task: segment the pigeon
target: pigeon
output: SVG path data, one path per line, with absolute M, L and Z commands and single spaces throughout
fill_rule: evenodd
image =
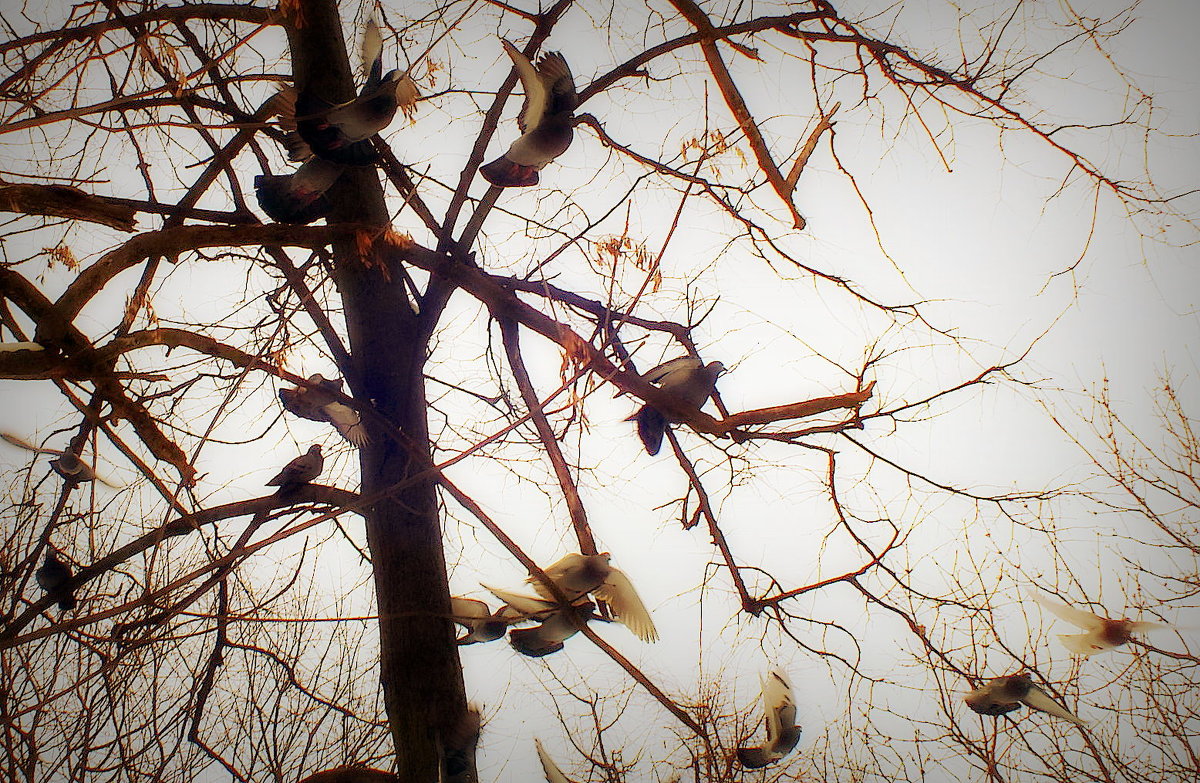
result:
M 1161 623 L 1140 621 L 1108 619 L 1085 610 L 1077 609 L 1036 592 L 1030 591 L 1031 597 L 1059 617 L 1087 631 L 1082 634 L 1060 634 L 1059 638 L 1064 646 L 1071 651 L 1085 657 L 1129 643 L 1133 634 L 1170 627 Z
M 368 165 L 376 160 L 377 154 L 369 139 L 391 123 L 398 109 L 409 115 L 419 95 L 416 85 L 408 74 L 395 69 L 384 75 L 382 68 L 382 38 L 377 24 L 372 20 L 365 28 L 362 51 L 363 63 L 367 70 L 366 79 L 356 99 L 340 104 L 332 104 L 306 90 L 296 93 L 294 101 L 294 120 L 296 131 L 309 153 L 326 160 L 348 165 Z M 303 147 L 295 142 L 289 142 L 294 160 L 305 157 Z M 291 121 L 285 114 L 282 124 L 286 127 Z
M 522 618 L 520 613 L 505 604 L 493 614 L 486 603 L 477 600 L 457 597 L 451 597 L 452 619 L 466 630 L 466 634 L 456 639 L 458 646 L 492 641 L 503 637 L 509 626 L 513 622 Z
M 442 737 L 442 773 L 439 779 L 440 783 L 477 783 L 475 756 L 481 729 L 481 715 L 478 707 L 469 703 L 454 727 Z
M 658 634 L 651 617 L 628 577 L 621 571 L 610 565 L 611 554 L 583 555 L 575 552 L 564 557 L 544 570 L 545 574 L 556 584 L 571 602 L 588 593 L 610 605 L 614 617 L 643 641 L 650 642 L 658 641 Z M 532 576 L 527 580 L 539 595 L 553 601 L 553 593 L 537 578 Z
M 320 445 L 312 445 L 306 453 L 290 461 L 279 473 L 266 483 L 267 486 L 279 486 L 278 494 L 282 494 L 309 483 L 322 472 L 324 460 Z
M 981 715 L 998 716 L 1018 709 L 1022 703 L 1029 707 L 1083 726 L 1085 722 L 1058 703 L 1032 682 L 1028 674 L 1018 674 L 995 678 L 991 680 L 985 685 L 966 694 L 964 698 L 970 708 Z
M 480 167 L 480 173 L 491 184 L 500 187 L 520 187 L 536 185 L 539 181 L 539 170 L 566 151 L 573 139 L 573 112 L 579 103 L 570 69 L 559 52 L 546 53 L 539 59 L 536 69 L 529 59 L 509 41 L 500 39 L 505 51 L 513 62 L 522 83 L 525 100 L 518 118 L 518 126 L 522 134 L 501 158 Z
M 59 609 L 63 612 L 73 610 L 76 606 L 76 600 L 72 591 L 65 587 L 73 576 L 70 568 L 53 553 L 48 553 L 43 564 L 35 573 L 35 577 L 39 586 L 49 594 L 51 598 L 57 600 Z
M 547 783 L 572 783 L 562 772 L 550 756 L 545 751 L 539 739 L 535 738 L 535 745 L 545 776 Z
M 713 361 L 705 365 L 698 359 L 690 357 L 681 357 L 666 362 L 642 374 L 642 379 L 655 384 L 691 407 L 700 408 L 714 391 L 716 378 L 725 370 L 723 363 Z M 633 415 L 625 419 L 636 421 L 638 434 L 647 452 L 653 457 L 659 452 L 668 421 L 675 422 L 649 404 L 645 404 Z
M 759 747 L 739 747 L 736 752 L 739 761 L 744 768 L 757 769 L 781 759 L 793 750 L 799 739 L 802 730 L 796 724 L 797 709 L 789 680 L 783 672 L 777 669 L 771 671 L 762 681 L 762 700 L 765 713 L 766 743 Z
M 556 601 L 513 593 L 484 585 L 494 595 L 501 600 L 510 611 L 511 624 L 533 619 L 539 623 L 535 628 L 514 628 L 509 634 L 510 645 L 519 652 L 530 657 L 541 657 L 563 649 L 565 641 L 575 635 L 583 624 L 597 617 L 594 604 L 581 597 L 574 599 L 569 609 L 563 607 Z
M 13 445 L 37 453 L 58 455 L 50 462 L 50 466 L 56 473 L 69 482 L 78 483 L 92 482 L 97 480 L 113 489 L 120 489 L 121 485 L 115 484 L 100 476 L 74 452 L 37 447 L 17 436 L 9 433 L 0 433 L 1 438 Z
M 331 423 L 346 440 L 357 447 L 361 447 L 369 442 L 369 438 L 357 411 L 339 400 L 332 392 L 340 392 L 342 384 L 340 380 L 334 381 L 326 379 L 321 374 L 314 374 L 308 378 L 309 386 L 302 386 L 292 389 L 280 389 L 279 398 L 285 410 L 297 416 L 311 420 Z
M 297 171 L 291 174 L 267 174 L 257 175 L 254 180 L 255 191 L 259 205 L 270 218 L 278 223 L 297 225 L 305 225 L 327 216 L 333 208 L 325 193 L 340 176 L 345 169 L 344 165 L 314 156 L 305 161 Z

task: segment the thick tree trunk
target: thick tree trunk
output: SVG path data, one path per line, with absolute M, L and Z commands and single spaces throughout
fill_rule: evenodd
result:
M 357 399 L 366 399 L 403 434 L 404 442 L 373 427 L 372 440 L 361 452 L 361 493 L 368 497 L 400 485 L 365 510 L 367 537 L 373 564 L 380 620 L 381 675 L 386 709 L 396 749 L 398 778 L 413 783 L 437 782 L 441 742 L 459 735 L 467 723 L 465 693 L 452 624 L 435 483 L 431 477 L 405 483 L 425 468 L 431 456 L 422 370 L 427 348 L 403 281 L 363 258 L 356 242 L 334 244 L 335 281 L 342 296 L 354 365 L 344 370 Z M 336 4 L 330 0 L 312 0 L 302 4 L 303 22 L 288 25 L 296 84 L 330 100 L 350 100 L 355 92 Z M 335 208 L 327 222 L 388 223 L 377 170 L 350 168 L 328 193 Z M 472 758 L 470 774 L 457 780 L 474 779 Z

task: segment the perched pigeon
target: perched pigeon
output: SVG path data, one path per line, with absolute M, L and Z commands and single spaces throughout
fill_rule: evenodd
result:
M 454 621 L 465 628 L 468 633 L 456 639 L 458 646 L 492 641 L 503 637 L 510 624 L 522 618 L 520 613 L 504 604 L 493 614 L 486 603 L 477 600 L 457 597 L 451 597 L 451 609 Z
M 660 387 L 691 407 L 701 408 L 714 391 L 716 379 L 725 369 L 723 364 L 715 361 L 705 364 L 693 357 L 681 357 L 666 362 L 642 374 L 643 379 Z M 648 453 L 652 456 L 659 452 L 668 421 L 665 415 L 649 404 L 645 404 L 633 415 L 625 420 L 636 420 L 638 433 Z
M 974 711 L 983 715 L 998 716 L 1019 709 L 1021 702 L 1029 707 L 1070 721 L 1079 725 L 1085 725 L 1085 722 L 1058 703 L 1033 683 L 1027 674 L 1021 673 L 991 679 L 987 684 L 968 693 L 964 698 L 970 708 Z
M 483 585 L 504 603 L 508 610 L 511 625 L 529 620 L 540 623 L 532 628 L 515 628 L 509 634 L 510 645 L 519 652 L 530 657 L 541 657 L 562 649 L 566 640 L 578 633 L 581 626 L 592 619 L 599 619 L 595 614 L 595 605 L 582 597 L 575 598 L 570 609 L 564 608 L 555 601 L 514 593 Z
M 762 681 L 762 700 L 765 713 L 766 743 L 759 747 L 738 747 L 736 756 L 743 767 L 755 769 L 763 767 L 784 757 L 794 749 L 802 731 L 796 724 L 797 709 L 793 696 L 791 684 L 785 674 L 779 670 L 772 670 Z
M 1060 634 L 1059 637 L 1063 645 L 1073 652 L 1085 657 L 1129 643 L 1133 634 L 1170 627 L 1162 623 L 1138 621 L 1126 619 L 1108 619 L 1084 610 L 1074 608 L 1054 600 L 1038 592 L 1030 591 L 1031 597 L 1059 617 L 1087 631 L 1083 634 Z
M 111 482 L 100 476 L 74 452 L 37 447 L 31 444 L 18 436 L 7 433 L 0 433 L 0 437 L 11 444 L 36 453 L 50 454 L 57 455 L 50 463 L 51 468 L 63 478 L 70 482 L 84 483 L 98 480 L 105 485 L 115 489 L 121 489 L 120 485 Z
M 333 104 L 307 91 L 300 91 L 295 98 L 294 119 L 297 133 L 313 154 L 326 160 L 349 165 L 366 165 L 374 162 L 377 154 L 370 141 L 371 137 L 383 130 L 391 123 L 398 109 L 410 113 L 419 95 L 416 85 L 407 73 L 392 69 L 384 76 L 382 68 L 382 39 L 377 24 L 373 21 L 366 26 L 362 48 L 363 62 L 367 69 L 366 80 L 356 98 L 343 104 Z
M 320 445 L 312 445 L 306 453 L 290 461 L 279 473 L 266 483 L 267 486 L 278 486 L 281 494 L 309 483 L 322 472 L 324 460 Z
M 344 165 L 313 156 L 305 161 L 297 171 L 291 174 L 266 174 L 255 176 L 254 183 L 257 199 L 260 206 L 271 219 L 279 223 L 305 225 L 327 216 L 333 207 L 324 194 L 345 170 Z
M 480 167 L 480 173 L 489 183 L 501 187 L 535 186 L 539 181 L 538 171 L 567 150 L 573 139 L 573 112 L 579 103 L 570 69 L 560 52 L 545 53 L 539 60 L 536 69 L 529 59 L 507 40 L 501 39 L 505 51 L 512 60 L 522 83 L 525 100 L 517 122 L 522 135 L 512 143 L 506 154 L 494 161 Z
M 543 769 L 547 783 L 571 783 L 571 781 L 565 776 L 552 759 L 545 751 L 539 739 L 535 738 L 535 745 Z
M 478 783 L 475 761 L 476 750 L 481 730 L 481 717 L 479 709 L 469 703 L 454 728 L 442 736 L 442 772 L 438 783 Z
M 340 392 L 342 382 L 328 380 L 318 373 L 308 377 L 308 382 L 314 386 L 302 386 L 292 389 L 280 389 L 279 394 L 280 401 L 288 412 L 306 419 L 331 423 L 347 441 L 359 448 L 370 441 L 358 412 L 340 401 L 332 392 Z
M 614 617 L 628 628 L 643 641 L 654 642 L 659 638 L 652 618 L 629 579 L 623 572 L 610 565 L 611 554 L 605 553 L 587 556 L 576 553 L 566 556 L 544 570 L 547 575 L 572 601 L 588 593 L 610 605 Z M 539 579 L 531 576 L 528 581 L 541 596 L 553 601 L 553 594 Z
M 59 608 L 63 612 L 73 610 L 76 606 L 76 600 L 72 591 L 65 587 L 72 577 L 71 569 L 53 553 L 48 553 L 43 564 L 35 573 L 35 577 L 39 586 L 49 594 L 51 598 L 57 600 Z

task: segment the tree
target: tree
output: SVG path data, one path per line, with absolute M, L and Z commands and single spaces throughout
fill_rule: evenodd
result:
M 1033 400 L 1047 387 L 1028 366 L 1043 338 L 961 335 L 966 309 L 941 306 L 936 267 L 913 264 L 896 221 L 915 213 L 869 176 L 915 141 L 949 172 L 955 143 L 1028 155 L 1052 182 L 1034 209 L 1091 209 L 1079 229 L 1120 209 L 1151 226 L 1176 218 L 1178 198 L 1103 153 L 1157 129 L 1151 102 L 1133 90 L 1113 115 L 1057 118 L 1039 110 L 1048 82 L 1130 25 L 1132 9 L 1099 20 L 1023 7 L 939 18 L 957 37 L 924 44 L 902 8 L 877 19 L 818 0 L 800 7 L 726 10 L 685 0 L 635 10 L 559 2 L 536 11 L 476 3 L 361 9 L 355 19 L 329 0 L 266 7 L 214 4 L 153 6 L 105 0 L 43 23 L 7 17 L 4 135 L 16 160 L 1 203 L 14 214 L 0 284 L 10 349 L 0 354 L 0 376 L 36 387 L 55 423 L 16 434 L 80 456 L 121 490 L 62 480 L 16 449 L 4 558 L 5 749 L 12 778 L 192 779 L 291 780 L 349 763 L 393 769 L 401 780 L 475 779 L 474 725 L 464 680 L 509 667 L 513 683 L 541 682 L 546 691 L 484 707 L 484 729 L 524 706 L 558 717 L 588 761 L 590 779 L 745 779 L 732 751 L 757 739 L 756 685 L 722 674 L 795 658 L 825 669 L 833 688 L 796 683 L 809 700 L 832 690 L 849 709 L 826 729 L 801 710 L 812 745 L 767 771 L 916 778 L 924 769 L 1057 779 L 1134 777 L 1137 765 L 1115 763 L 1120 734 L 965 713 L 959 695 L 990 677 L 1026 668 L 1059 699 L 1088 683 L 1037 639 L 1013 643 L 1011 601 L 1025 582 L 1086 598 L 1088 564 L 1057 548 L 1074 531 L 1052 516 L 1057 504 L 1082 497 L 1069 484 L 1002 491 L 925 460 L 909 439 L 942 438 L 957 406 L 983 407 L 992 388 Z M 695 688 L 632 638 L 584 623 L 566 650 L 524 666 L 505 644 L 457 648 L 450 594 L 545 577 L 556 554 L 605 552 L 639 585 L 673 651 L 694 645 Z M 354 99 L 353 44 L 371 13 L 382 21 L 386 60 L 407 70 L 424 91 L 413 119 L 372 140 L 377 163 L 336 170 L 323 226 L 268 223 L 253 198 L 253 173 L 289 174 L 276 80 L 332 102 Z M 578 90 L 574 144 L 528 189 L 489 187 L 475 173 L 511 141 L 516 77 L 496 33 L 527 53 L 562 48 Z M 679 355 L 725 361 L 712 417 L 648 382 L 638 371 Z M 319 389 L 360 416 L 370 440 L 355 450 L 330 429 L 279 413 L 278 388 Z M 1158 738 L 1153 762 L 1165 780 L 1183 776 L 1190 713 L 1120 691 Z M 257 486 L 318 438 L 329 456 L 321 482 L 259 493 Z M 655 461 L 642 454 L 627 416 L 645 401 L 679 423 Z M 70 564 L 76 611 L 52 610 L 61 593 L 36 591 L 34 573 L 52 551 Z M 908 680 L 888 691 L 882 661 L 913 664 Z M 888 656 L 870 638 L 893 622 L 900 653 Z M 1196 680 L 1190 662 L 1176 672 L 1177 701 Z M 344 380 L 340 391 L 305 381 L 315 372 Z M 527 735 L 510 752 L 533 770 Z M 1057 261 L 1028 276 L 1052 281 Z M 1013 556 L 1033 541 L 1045 556 Z

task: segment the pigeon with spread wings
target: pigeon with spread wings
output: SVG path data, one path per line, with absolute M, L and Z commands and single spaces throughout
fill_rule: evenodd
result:
M 1071 651 L 1085 657 L 1123 645 L 1130 641 L 1134 633 L 1141 633 L 1152 630 L 1168 628 L 1166 624 L 1125 619 L 1110 619 L 1067 605 L 1038 592 L 1030 591 L 1030 597 L 1062 619 L 1085 630 L 1084 634 L 1060 634 L 1059 638 L 1064 646 Z
M 71 451 L 52 449 L 35 446 L 16 435 L 8 433 L 0 433 L 0 438 L 17 447 L 36 453 L 57 455 L 49 464 L 56 473 L 69 482 L 82 483 L 97 481 L 114 489 L 120 489 L 121 485 L 116 484 L 97 474 L 93 468 L 82 460 L 79 455 Z
M 658 386 L 691 407 L 700 408 L 713 393 L 717 377 L 726 369 L 721 362 L 704 363 L 699 359 L 691 357 L 680 357 L 663 363 L 642 374 L 643 379 Z M 648 403 L 627 419 L 636 422 L 638 434 L 647 452 L 653 457 L 659 452 L 668 422 L 674 421 Z
M 574 553 L 564 557 L 544 570 L 545 574 L 572 600 L 588 593 L 608 604 L 612 611 L 614 618 L 630 629 L 640 639 L 647 642 L 657 641 L 658 634 L 650 614 L 627 575 L 610 565 L 611 554 L 607 553 L 588 555 Z M 527 580 L 538 594 L 548 599 L 553 599 L 553 593 L 536 577 L 532 576 Z
M 285 410 L 297 416 L 315 421 L 327 422 L 333 425 L 346 440 L 358 448 L 370 441 L 359 412 L 340 401 L 336 394 L 341 392 L 342 380 L 330 380 L 317 373 L 307 378 L 310 385 L 279 390 L 279 398 Z
M 766 740 L 763 745 L 755 747 L 738 747 L 736 756 L 743 767 L 754 769 L 763 767 L 781 759 L 793 750 L 799 739 L 802 730 L 796 724 L 797 708 L 794 700 L 791 683 L 781 670 L 772 670 L 762 681 L 762 702 L 765 713 Z
M 536 66 L 508 40 L 501 39 L 504 50 L 513 62 L 522 83 L 525 100 L 517 122 L 522 135 L 511 144 L 507 152 L 498 159 L 480 167 L 480 173 L 490 183 L 499 187 L 520 187 L 536 185 L 539 181 L 539 171 L 568 149 L 573 139 L 573 113 L 579 102 L 571 72 L 563 56 L 557 52 L 545 53 L 538 61 Z
M 1080 726 L 1086 723 L 1052 698 L 1032 682 L 1028 674 L 1019 673 L 1002 677 L 994 678 L 981 687 L 970 691 L 964 698 L 970 708 L 977 713 L 990 716 L 999 716 L 1018 709 L 1023 704 L 1033 709 L 1070 721 Z

